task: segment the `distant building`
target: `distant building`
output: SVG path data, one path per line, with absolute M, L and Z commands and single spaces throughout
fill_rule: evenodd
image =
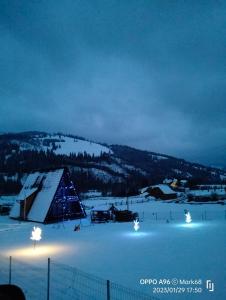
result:
M 72 181 L 71 181 L 69 172 L 67 168 L 60 168 L 58 169 L 36 172 L 29 174 L 24 184 L 10 213 L 10 218 L 45 223 L 51 223 L 69 219 L 76 219 L 85 217 L 86 215 L 85 211 L 76 191 L 75 187 Z
M 152 186 L 147 189 L 147 191 L 151 197 L 152 196 L 155 197 L 157 199 L 168 200 L 172 199 L 176 199 L 177 197 L 177 193 L 171 189 L 168 185 L 164 184 L 160 184 L 158 185 Z

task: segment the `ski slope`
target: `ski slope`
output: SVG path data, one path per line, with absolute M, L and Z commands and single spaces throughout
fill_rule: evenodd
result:
M 66 155 L 70 155 L 71 153 L 76 154 L 83 154 L 85 153 L 92 156 L 99 156 L 103 153 L 112 153 L 111 149 L 98 143 L 69 136 L 63 135 L 54 134 L 50 134 L 45 137 L 41 137 L 43 136 L 38 134 L 33 137 L 33 142 L 21 142 L 17 140 L 13 140 L 13 142 L 19 145 L 21 150 L 45 150 L 43 151 L 52 150 L 55 154 Z
M 57 142 L 55 145 L 59 147 L 54 151 L 57 155 L 58 154 L 70 155 L 70 153 L 78 154 L 87 152 L 86 153 L 92 156 L 92 155 L 96 156 L 100 156 L 101 153 L 110 153 L 111 151 L 110 149 L 102 145 L 92 142 L 84 140 L 76 139 L 69 137 L 64 136 L 63 138 L 64 142 Z

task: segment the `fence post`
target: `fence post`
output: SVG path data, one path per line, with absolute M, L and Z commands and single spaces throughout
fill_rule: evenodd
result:
M 50 298 L 50 258 L 48 258 L 48 262 L 47 277 L 47 300 L 51 299 Z
M 9 283 L 11 286 L 12 272 L 12 256 L 10 256 L 9 259 Z
M 107 300 L 110 300 L 110 282 L 111 281 L 107 280 Z

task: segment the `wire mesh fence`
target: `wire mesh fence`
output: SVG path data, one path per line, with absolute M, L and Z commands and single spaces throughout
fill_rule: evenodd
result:
M 38 267 L 22 262 L 17 259 L 13 258 L 11 262 L 11 283 L 16 285 L 20 287 L 26 295 L 26 299 L 38 300 L 41 299 L 46 299 L 47 291 L 47 286 L 46 282 L 47 278 L 47 273 L 46 268 L 42 268 Z
M 148 198 L 143 198 L 139 199 L 123 199 L 119 201 L 104 202 L 106 206 L 110 204 L 110 205 L 113 204 L 115 206 L 126 206 L 127 204 L 131 205 L 134 204 L 138 204 L 150 202 L 150 199 Z
M 136 299 L 143 300 L 157 300 L 159 299 L 152 296 L 151 298 L 149 295 L 141 294 L 137 291 L 131 290 L 118 284 L 114 283 L 110 283 L 110 294 L 111 300 L 128 300 L 126 299 L 133 300 L 138 300 Z
M 14 284 L 20 287 L 23 291 L 27 300 L 106 300 L 158 300 L 156 298 L 117 284 L 82 271 L 76 268 L 58 263 L 49 259 L 46 267 L 37 267 L 23 262 L 11 257 L 8 258 L 0 256 L 0 284 Z
M 91 275 L 76 268 L 71 267 L 52 261 L 51 264 L 50 274 L 51 278 L 51 284 L 50 299 L 58 300 L 63 299 L 67 300 L 72 299 L 86 300 L 90 299 L 97 300 L 103 300 L 107 299 L 107 295 L 106 280 L 104 280 L 95 276 Z M 62 278 L 62 273 L 63 275 L 63 281 Z
M 171 211 L 155 211 L 154 210 L 152 214 L 148 213 L 147 215 L 145 211 L 141 212 L 139 212 L 140 221 L 146 220 L 153 221 L 180 221 L 184 219 L 183 209 L 182 211 L 169 210 Z M 214 220 L 226 220 L 226 209 L 222 210 L 203 210 L 195 211 L 197 210 L 192 210 L 192 206 L 190 210 L 191 212 L 194 220 L 198 221 L 205 220 L 209 221 Z M 116 207 L 125 206 L 127 205 L 127 199 L 123 199 L 119 201 L 104 202 L 106 206 L 112 204 Z M 129 205 L 138 204 L 143 203 L 150 202 L 150 198 L 144 198 L 140 199 L 129 199 L 128 202 Z

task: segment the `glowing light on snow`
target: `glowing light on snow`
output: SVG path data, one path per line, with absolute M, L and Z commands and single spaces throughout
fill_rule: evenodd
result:
M 32 234 L 30 238 L 31 240 L 36 241 L 40 241 L 42 237 L 41 236 L 42 232 L 41 228 L 37 227 L 34 226 L 33 229 Z
M 137 231 L 138 232 L 133 231 L 135 232 L 128 232 L 123 234 L 123 236 L 127 236 L 126 237 L 137 239 L 135 238 L 141 238 L 146 237 L 150 235 L 150 233 Z
M 73 253 L 73 254 L 78 252 L 77 247 L 76 249 L 69 245 L 68 245 L 48 244 L 50 245 L 39 245 L 35 250 L 31 247 L 30 246 L 17 248 L 18 249 L 11 249 L 6 252 L 7 257 L 8 256 L 13 256 L 21 258 L 24 257 L 24 258 L 28 258 L 30 257 L 38 259 L 41 257 L 47 257 L 55 255 L 62 255 L 62 254 L 66 255 L 69 253 Z
M 138 231 L 140 227 L 139 222 L 138 220 L 134 220 L 134 230 L 137 232 Z
M 189 211 L 185 211 L 185 220 L 187 224 L 188 222 L 188 224 L 192 222 L 192 220 L 191 215 Z
M 185 223 L 173 225 L 176 227 L 187 228 L 197 228 L 201 227 L 205 225 L 206 227 L 206 224 L 200 223 L 196 223 L 190 222 L 192 223 Z

